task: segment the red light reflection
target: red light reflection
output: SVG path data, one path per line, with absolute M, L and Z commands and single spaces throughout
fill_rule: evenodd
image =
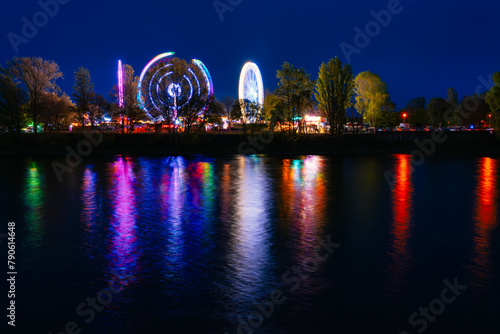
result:
M 477 177 L 476 197 L 474 215 L 474 244 L 475 256 L 473 260 L 474 264 L 474 273 L 482 279 L 488 278 L 490 269 L 491 269 L 490 258 L 490 246 L 491 232 L 497 225 L 497 171 L 496 173 L 497 164 L 496 160 L 486 157 L 480 159 L 478 167 L 479 169 Z
M 408 273 L 412 264 L 412 259 L 410 255 L 408 243 L 412 233 L 413 195 L 414 192 L 412 180 L 412 176 L 411 155 L 396 155 L 395 177 L 394 188 L 392 195 L 393 220 L 390 232 L 392 236 L 390 244 L 389 256 L 392 260 L 388 267 L 388 271 L 393 279 L 388 289 L 394 293 L 398 293 L 398 288 L 407 278 Z
M 397 160 L 395 186 L 393 194 L 393 228 L 392 233 L 394 237 L 393 245 L 393 249 L 396 254 L 397 255 L 404 258 L 407 256 L 407 244 L 411 231 L 410 225 L 413 202 L 413 187 L 411 179 L 411 157 L 408 155 L 398 155 Z

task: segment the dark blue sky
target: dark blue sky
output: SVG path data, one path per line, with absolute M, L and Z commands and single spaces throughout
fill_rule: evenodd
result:
M 385 9 L 392 0 L 302 1 L 243 0 L 226 13 L 222 22 L 211 0 L 195 1 L 127 1 L 59 0 L 67 3 L 59 6 L 58 12 L 39 28 L 35 36 L 28 38 L 26 44 L 20 44 L 17 55 L 8 37 L 10 32 L 22 36 L 23 16 L 33 23 L 33 16 L 42 9 L 36 0 L 23 0 L 5 2 L 2 6 L 1 21 L 0 62 L 2 66 L 13 56 L 38 56 L 56 61 L 64 74 L 64 80 L 57 81 L 63 90 L 71 94 L 74 70 L 80 66 L 88 67 L 97 92 L 107 96 L 116 79 L 117 59 L 133 66 L 137 76 L 151 58 L 163 52 L 174 51 L 178 57 L 188 59 L 196 58 L 204 62 L 213 77 L 215 95 L 220 99 L 228 94 L 236 98 L 239 75 L 242 65 L 249 60 L 256 62 L 261 69 L 265 87 L 274 90 L 277 84 L 276 73 L 284 61 L 306 69 L 315 80 L 320 64 L 336 56 L 346 61 L 339 45 L 343 42 L 354 45 L 356 25 L 364 30 L 367 23 L 374 20 L 369 12 Z M 387 83 L 390 95 L 398 107 L 403 107 L 409 99 L 420 96 L 428 98 L 446 95 L 447 87 L 454 87 L 460 96 L 473 93 L 481 82 L 478 77 L 486 78 L 500 69 L 500 26 L 498 22 L 499 0 L 458 1 L 401 0 L 400 13 L 392 15 L 391 22 L 372 38 L 368 45 L 352 56 L 351 64 L 355 74 L 367 70 L 377 73 Z M 225 4 L 232 0 L 220 0 Z

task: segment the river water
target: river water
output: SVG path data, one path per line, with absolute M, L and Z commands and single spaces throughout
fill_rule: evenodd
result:
M 336 157 L 307 156 L 147 157 L 89 157 L 59 180 L 52 167 L 53 159 L 1 158 L 0 213 L 1 233 L 6 233 L 8 221 L 16 222 L 16 333 L 401 333 L 498 333 L 500 328 L 498 319 L 500 290 L 499 177 L 500 159 L 485 157 L 435 157 L 414 168 L 409 155 L 365 155 Z M 4 237 L 0 248 L 7 250 Z

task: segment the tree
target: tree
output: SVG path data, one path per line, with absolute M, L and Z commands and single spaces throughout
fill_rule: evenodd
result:
M 278 97 L 266 88 L 265 93 L 264 105 L 262 111 L 262 115 L 263 119 L 272 123 L 275 118 L 274 116 L 276 110 L 276 106 L 280 100 L 279 99 Z
M 64 93 L 60 95 L 55 93 L 45 93 L 41 101 L 40 105 L 41 113 L 40 118 L 40 122 L 44 124 L 44 131 L 46 131 L 49 126 L 58 131 L 60 131 L 64 129 L 67 130 L 71 122 L 73 116 L 72 111 L 75 106 L 70 99 L 69 96 Z
M 500 125 L 500 72 L 498 72 L 493 75 L 493 80 L 495 84 L 486 94 L 486 102 L 491 110 L 492 117 L 491 122 L 497 131 Z
M 454 88 L 449 87 L 447 94 L 447 98 L 446 100 L 449 105 L 454 108 L 456 108 L 458 105 L 458 95 Z
M 475 125 L 479 126 L 486 119 L 490 112 L 490 108 L 485 100 L 485 95 L 476 95 L 466 96 L 458 102 L 457 94 L 454 89 L 450 88 L 448 91 L 448 97 L 447 102 L 449 105 L 449 109 L 444 116 L 444 120 L 451 125 Z
M 255 123 L 260 122 L 262 115 L 262 106 L 257 103 L 251 101 L 247 99 L 240 99 L 239 102 L 240 102 L 240 106 L 242 109 L 242 122 L 246 124 L 247 123 Z
M 458 112 L 459 110 L 458 95 L 454 89 L 450 87 L 448 91 L 446 102 L 448 103 L 449 107 L 449 109 L 444 116 L 444 119 L 446 126 L 451 125 L 460 125 L 461 123 L 461 117 L 460 117 Z
M 352 105 L 351 99 L 353 95 L 354 87 L 354 78 L 352 68 L 349 64 L 343 64 L 336 56 L 335 59 L 331 59 L 328 64 L 322 63 L 319 70 L 318 78 L 316 84 L 316 98 L 318 102 L 318 107 L 320 111 L 328 120 L 330 124 L 330 133 L 342 134 L 340 127 L 344 122 L 346 113 L 346 109 Z
M 13 75 L 4 69 L 0 69 L 0 126 L 5 126 L 9 132 L 15 133 L 19 134 L 25 123 L 25 106 L 28 100 L 28 94 L 24 87 L 14 81 Z
M 207 96 L 207 92 L 206 88 L 202 87 L 199 94 L 195 94 L 182 105 L 178 107 L 179 117 L 182 117 L 183 120 L 184 130 L 185 133 L 189 133 L 192 127 L 198 120 L 203 113 L 204 115 L 207 105 L 209 104 L 212 97 L 209 97 L 208 100 L 203 96 Z
M 247 99 L 241 99 L 236 101 L 233 106 L 231 110 L 231 118 L 236 121 L 240 121 L 242 124 L 244 133 L 246 133 L 248 123 L 252 123 L 259 122 L 261 118 L 262 112 L 262 106 Z
M 33 125 L 34 132 L 37 133 L 37 129 L 39 121 L 39 105 L 44 93 L 51 92 L 55 92 L 57 87 L 56 80 L 63 77 L 63 74 L 60 72 L 59 67 L 54 61 L 43 60 L 42 58 L 35 58 L 25 57 L 19 58 L 15 57 L 7 63 L 7 69 L 12 77 L 22 85 L 28 92 L 28 113 Z
M 460 103 L 458 107 L 458 114 L 461 119 L 461 125 L 472 125 L 477 127 L 484 126 L 490 121 L 488 115 L 491 114 L 491 110 L 485 99 L 486 94 L 482 95 L 474 94 L 476 95 L 465 96 Z
M 285 117 L 286 112 L 285 111 L 285 105 L 284 101 L 274 94 L 273 94 L 268 90 L 266 90 L 264 104 L 263 108 L 263 112 L 262 112 L 264 120 L 268 121 L 271 129 L 274 130 L 277 125 L 282 125 L 286 122 Z M 278 126 L 279 130 L 283 130 L 283 126 Z
M 426 108 L 426 99 L 423 97 L 418 97 L 411 100 L 406 105 L 405 109 L 408 114 L 408 116 L 414 124 L 418 127 L 422 127 L 429 124 L 429 120 L 428 115 Z
M 450 106 L 448 102 L 443 98 L 440 97 L 436 98 L 432 98 L 429 102 L 426 107 L 427 115 L 431 125 L 435 127 L 447 126 L 447 121 L 445 121 L 445 116 L 447 111 L 450 110 Z
M 376 126 L 377 120 L 383 116 L 383 109 L 387 111 L 393 109 L 393 106 L 388 93 L 386 83 L 376 74 L 369 71 L 359 73 L 354 81 L 355 105 L 356 110 L 360 114 L 362 119 L 367 118 L 371 126 Z
M 137 98 L 137 89 L 139 80 L 139 76 L 134 76 L 134 72 L 133 67 L 125 63 L 122 68 L 123 68 L 123 93 L 124 99 L 123 112 L 124 116 L 129 119 L 129 125 L 128 132 L 134 132 L 134 126 L 137 120 L 145 118 L 146 116 L 144 112 L 140 107 Z
M 179 115 L 178 113 L 177 102 L 178 100 L 177 93 L 174 93 L 175 97 L 170 96 L 168 89 L 168 85 L 165 80 L 159 84 L 159 88 L 156 96 L 158 100 L 157 105 L 158 109 L 150 105 L 148 109 L 155 120 L 160 120 L 166 123 L 170 134 L 172 129 L 171 125 L 175 125 Z M 159 64 L 153 70 L 163 71 L 163 66 Z M 150 102 L 147 100 L 148 104 Z
M 137 121 L 146 118 L 146 115 L 140 106 L 137 98 L 139 77 L 135 76 L 133 67 L 127 64 L 122 64 L 122 71 L 123 104 L 120 108 L 119 95 L 119 88 L 117 84 L 114 85 L 109 95 L 113 103 L 108 103 L 106 100 L 106 110 L 109 110 L 113 117 L 121 118 L 122 128 L 122 133 L 134 131 L 134 127 Z M 129 120 L 127 128 L 125 126 L 125 119 Z
M 212 124 L 217 124 L 220 130 L 223 124 L 222 119 L 222 118 L 225 114 L 225 106 L 214 97 L 213 97 L 208 104 L 206 110 L 205 108 L 204 116 L 203 118 L 205 122 Z
M 350 107 L 346 109 L 346 119 L 353 123 L 357 121 L 361 122 L 362 118 L 362 117 L 352 105 Z
M 399 125 L 401 120 L 401 114 L 400 112 L 388 109 L 383 109 L 380 116 L 377 121 L 377 125 L 381 127 L 393 128 Z
M 102 95 L 98 95 L 93 92 L 90 98 L 87 115 L 92 129 L 94 128 L 98 120 L 102 120 L 103 117 L 106 111 L 109 110 L 109 104 Z
M 239 99 L 236 102 L 235 100 L 231 108 L 230 115 L 230 119 L 233 121 L 237 121 L 241 120 L 242 116 L 241 108 Z
M 235 99 L 229 96 L 227 96 L 222 99 L 222 104 L 224 108 L 225 113 L 224 116 L 228 119 L 229 123 L 229 129 L 231 132 L 231 109 L 234 104 L 235 100 Z
M 279 80 L 278 87 L 275 91 L 276 96 L 283 102 L 283 117 L 289 124 L 289 130 L 290 132 L 294 131 L 296 119 L 302 116 L 304 109 L 311 105 L 314 84 L 310 79 L 310 74 L 308 74 L 304 68 L 298 69 L 286 61 L 282 66 L 282 70 L 277 70 L 277 77 Z
M 93 90 L 94 88 L 88 69 L 81 67 L 74 71 L 75 82 L 73 88 L 73 98 L 75 102 L 76 106 L 76 110 L 77 118 L 82 127 L 83 131 L 85 124 L 85 120 L 88 116 L 89 110 L 90 105 L 95 94 Z

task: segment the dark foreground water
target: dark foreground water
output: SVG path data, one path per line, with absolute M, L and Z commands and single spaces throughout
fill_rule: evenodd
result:
M 52 168 L 50 159 L 0 158 L 0 211 L 1 233 L 6 233 L 9 220 L 16 222 L 17 241 L 16 326 L 14 333 L 368 333 L 499 333 L 500 296 L 499 159 L 451 157 L 429 159 L 412 173 L 410 155 L 327 157 L 313 156 L 283 158 L 263 156 L 142 158 L 134 157 L 89 158 L 59 181 Z M 7 295 L 2 291 L 2 310 L 7 307 Z M 4 260 L 7 256 L 6 238 L 1 245 Z

